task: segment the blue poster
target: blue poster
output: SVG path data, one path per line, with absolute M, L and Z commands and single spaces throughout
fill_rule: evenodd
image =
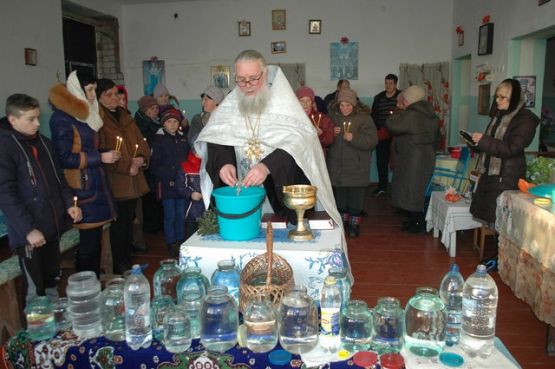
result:
M 161 83 L 165 85 L 165 62 L 162 60 L 157 60 L 153 60 L 143 61 L 143 73 L 144 95 L 152 95 L 152 94 L 157 84 Z
M 350 80 L 358 80 L 358 54 L 359 46 L 358 42 L 351 42 L 345 43 L 335 42 L 330 44 L 330 74 L 331 80 L 347 79 Z

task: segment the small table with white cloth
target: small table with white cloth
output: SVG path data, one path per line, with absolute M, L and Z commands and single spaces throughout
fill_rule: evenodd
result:
M 313 230 L 314 239 L 309 241 L 293 241 L 286 238 L 291 226 L 287 229 L 274 229 L 273 246 L 273 252 L 286 259 L 294 273 L 295 284 L 302 284 L 307 286 L 309 295 L 315 300 L 319 300 L 321 287 L 330 267 L 341 267 L 347 269 L 348 264 L 341 245 L 342 239 L 341 230 L 338 226 L 331 230 Z M 209 278 L 216 269 L 218 261 L 228 259 L 234 260 L 237 267 L 241 270 L 253 257 L 266 252 L 266 230 L 262 228 L 259 234 L 255 239 L 244 241 L 230 241 L 222 239 L 218 234 L 201 236 L 197 233 L 192 236 L 181 245 L 179 263 L 183 269 L 187 264 L 200 267 L 203 274 Z
M 445 199 L 444 195 L 444 191 L 434 191 L 431 196 L 429 205 L 425 219 L 427 223 L 427 231 L 433 230 L 433 235 L 436 239 L 439 235 L 440 230 L 442 234 L 441 241 L 445 246 L 449 253 L 450 257 L 456 257 L 456 232 L 460 230 L 467 230 L 482 227 L 481 223 L 474 220 L 469 210 L 470 206 L 470 202 L 463 198 L 456 202 L 450 202 Z

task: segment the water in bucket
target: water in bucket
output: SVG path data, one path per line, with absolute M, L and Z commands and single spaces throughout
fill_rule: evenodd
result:
M 262 205 L 265 195 L 265 190 L 261 187 L 252 187 L 244 188 L 239 192 L 233 187 L 220 187 L 211 192 L 215 199 L 218 223 L 221 237 L 226 240 L 249 240 L 258 236 L 260 232 L 260 228 L 262 212 Z M 255 211 L 250 214 L 254 209 Z

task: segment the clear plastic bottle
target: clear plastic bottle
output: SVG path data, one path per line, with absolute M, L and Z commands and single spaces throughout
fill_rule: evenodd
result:
M 152 340 L 152 332 L 150 318 L 150 286 L 148 281 L 142 273 L 141 266 L 137 264 L 132 267 L 131 273 L 125 282 L 124 297 L 124 301 L 126 313 L 125 318 L 126 340 L 128 346 L 133 350 L 150 347 Z
M 455 345 L 459 342 L 461 325 L 462 306 L 462 302 L 464 279 L 460 272 L 457 264 L 452 264 L 448 273 L 444 277 L 440 285 L 439 293 L 446 307 L 447 313 L 446 338 L 446 344 L 449 346 Z
M 341 292 L 342 300 L 342 309 L 344 308 L 350 299 L 351 289 L 351 282 L 347 274 L 347 269 L 340 267 L 333 267 L 328 270 L 328 275 L 336 278 L 336 283 Z
M 471 356 L 478 355 L 485 358 L 490 356 L 492 352 L 495 333 L 496 313 L 498 301 L 498 289 L 493 279 L 487 273 L 485 265 L 478 265 L 476 272 L 467 279 L 464 285 L 462 303 L 462 321 L 460 341 L 461 348 Z
M 321 292 L 320 302 L 321 310 L 320 337 L 320 343 L 322 347 L 332 352 L 336 352 L 339 348 L 341 344 L 340 333 L 340 317 L 342 301 L 341 298 L 341 292 L 337 286 L 335 277 L 329 276 L 324 279 L 324 285 Z

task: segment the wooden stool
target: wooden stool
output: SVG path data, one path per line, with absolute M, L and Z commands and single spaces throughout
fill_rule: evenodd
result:
M 480 259 L 484 259 L 485 237 L 488 236 L 495 236 L 496 232 L 492 229 L 486 226 L 487 225 L 483 225 L 479 228 L 475 228 L 474 231 L 474 247 L 478 249 L 479 253 Z M 479 245 L 478 242 L 478 237 L 479 239 Z

